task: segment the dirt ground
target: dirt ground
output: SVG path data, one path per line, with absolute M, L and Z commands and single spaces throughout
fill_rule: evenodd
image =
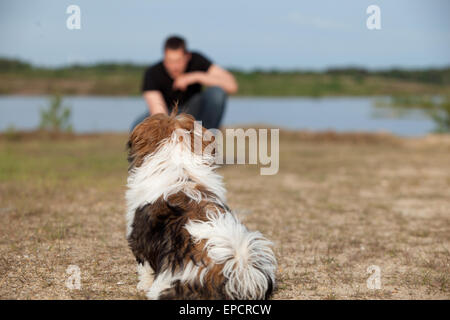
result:
M 258 229 L 275 243 L 274 249 L 279 263 L 274 299 L 450 299 L 450 136 L 430 136 L 418 139 L 401 139 L 386 135 L 282 132 L 280 142 L 280 170 L 275 176 L 260 176 L 258 166 L 244 165 L 227 165 L 220 169 L 225 178 L 229 202 L 250 229 Z M 136 290 L 137 279 L 134 259 L 125 239 L 125 204 L 124 197 L 126 178 L 125 134 L 106 134 L 52 139 L 32 136 L 0 136 L 0 299 L 144 299 L 144 295 Z M 69 290 L 64 283 L 71 275 L 65 271 L 71 265 L 79 266 L 81 274 L 81 290 Z M 368 266 L 379 266 L 381 289 L 369 289 L 366 282 L 369 277 Z

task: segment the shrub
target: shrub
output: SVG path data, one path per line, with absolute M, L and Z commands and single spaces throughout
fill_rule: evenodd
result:
M 42 130 L 53 132 L 72 132 L 72 126 L 70 123 L 71 112 L 70 107 L 64 106 L 62 104 L 62 99 L 60 95 L 55 95 L 50 99 L 48 108 L 45 110 L 41 109 L 41 113 L 40 128 Z

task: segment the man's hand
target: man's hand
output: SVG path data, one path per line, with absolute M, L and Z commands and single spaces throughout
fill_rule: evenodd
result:
M 195 83 L 199 82 L 198 76 L 198 72 L 189 72 L 191 73 L 186 73 L 179 76 L 174 80 L 173 87 L 176 91 L 177 90 L 185 91 L 188 86 Z
M 232 74 L 226 70 L 214 64 L 212 64 L 207 72 L 196 71 L 183 74 L 179 76 L 174 80 L 173 87 L 176 91 L 177 90 L 185 91 L 188 86 L 195 83 L 199 83 L 203 85 L 210 86 L 219 86 L 223 88 L 228 94 L 233 94 L 237 92 L 238 88 L 237 82 Z

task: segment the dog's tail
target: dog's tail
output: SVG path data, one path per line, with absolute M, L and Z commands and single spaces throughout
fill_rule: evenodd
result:
M 190 221 L 186 226 L 186 228 L 193 238 L 195 243 L 205 239 L 205 246 L 208 255 L 216 265 L 223 265 L 222 273 L 225 279 L 224 286 L 224 292 L 227 299 L 261 299 L 268 298 L 272 292 L 275 281 L 276 261 L 275 257 L 271 248 L 272 243 L 266 239 L 258 232 L 249 232 L 244 225 L 240 223 L 236 216 L 229 212 L 207 212 L 207 221 Z

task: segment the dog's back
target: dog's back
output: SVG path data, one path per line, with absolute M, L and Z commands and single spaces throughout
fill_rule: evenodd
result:
M 269 242 L 262 237 L 260 233 L 248 231 L 225 207 L 208 201 L 192 202 L 183 194 L 175 194 L 166 201 L 161 199 L 153 204 L 145 206 L 136 212 L 132 231 L 128 238 L 129 244 L 139 263 L 148 262 L 154 271 L 155 279 L 147 294 L 150 299 L 259 299 L 268 298 L 272 291 L 274 281 L 275 261 Z

